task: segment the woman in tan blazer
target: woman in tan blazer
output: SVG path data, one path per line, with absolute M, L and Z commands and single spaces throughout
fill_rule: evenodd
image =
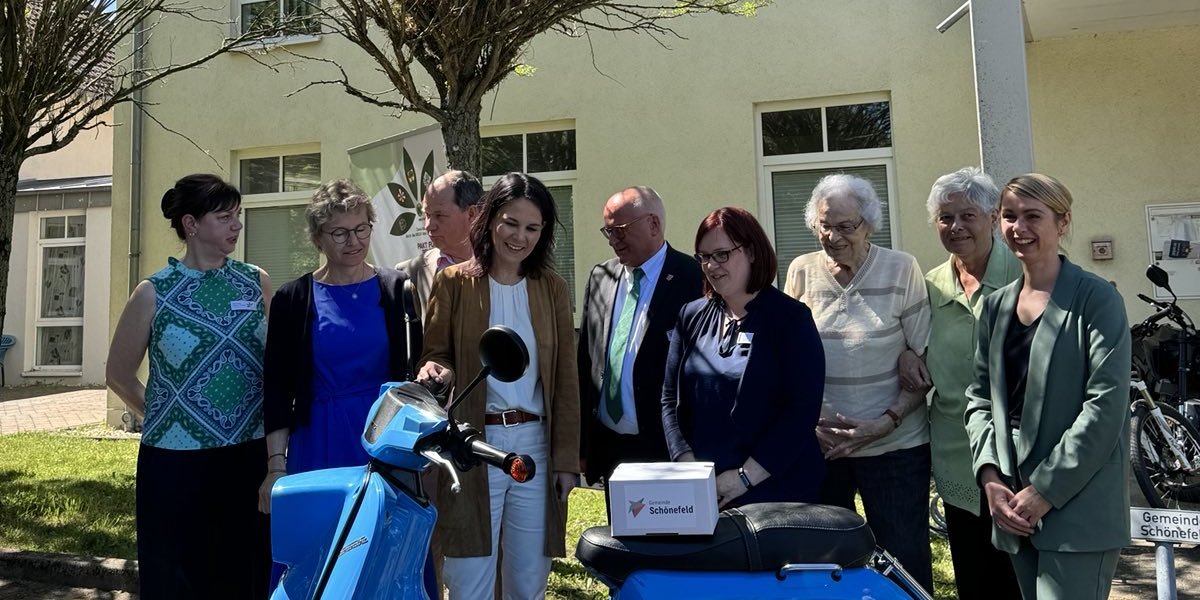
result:
M 483 427 L 488 443 L 534 457 L 538 473 L 532 481 L 520 485 L 496 469 L 478 468 L 462 475 L 462 492 L 450 493 L 448 478 L 442 477 L 433 498 L 439 512 L 434 547 L 440 543 L 446 557 L 442 576 L 452 599 L 492 598 L 497 574 L 497 556 L 502 553 L 501 577 L 504 598 L 532 599 L 544 597 L 552 556 L 565 556 L 566 500 L 579 474 L 579 398 L 572 314 L 567 283 L 548 266 L 556 215 L 553 199 L 541 181 L 524 174 L 512 173 L 502 177 L 484 197 L 482 211 L 470 230 L 475 259 L 446 269 L 437 275 L 432 288 L 419 381 L 430 379 L 451 383 L 472 378 L 481 365 L 477 347 L 480 335 L 491 325 L 503 324 L 519 332 L 530 353 L 530 366 L 522 380 L 505 384 L 490 378 L 463 400 L 456 417 Z

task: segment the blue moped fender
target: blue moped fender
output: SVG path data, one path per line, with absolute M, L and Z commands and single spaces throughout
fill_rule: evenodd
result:
M 277 481 L 272 490 L 271 536 L 273 560 L 286 566 L 287 572 L 272 598 L 310 598 L 315 590 L 316 582 L 342 523 L 347 517 L 355 495 L 364 484 L 367 472 L 366 466 L 322 470 L 286 476 Z
M 323 599 L 427 599 L 423 583 L 425 561 L 437 512 L 430 506 L 422 506 L 393 487 L 378 472 L 367 473 L 366 468 L 349 468 L 314 472 L 282 478 L 273 491 L 273 520 L 281 505 L 289 519 L 273 522 L 272 537 L 275 560 L 286 565 L 287 569 L 271 600 L 310 599 L 314 597 L 320 576 L 330 560 L 337 559 L 322 594 Z M 350 515 L 356 494 L 361 488 L 361 502 L 343 542 L 336 548 L 332 548 Z M 312 523 L 303 522 L 305 513 L 311 513 Z
M 790 573 L 783 579 L 777 578 L 774 572 L 745 573 L 739 572 L 639 571 L 630 576 L 613 596 L 614 600 L 658 600 L 678 598 L 688 598 L 692 600 L 728 600 L 750 598 L 762 600 L 911 600 L 910 596 L 892 581 L 875 571 L 866 568 L 842 569 L 840 579 L 835 579 L 830 571 L 811 571 Z
M 362 504 L 345 542 L 339 550 L 339 556 L 326 590 L 326 597 L 383 600 L 428 600 L 424 585 L 424 568 L 437 511 L 431 506 L 422 506 L 386 482 L 380 474 L 372 473 Z

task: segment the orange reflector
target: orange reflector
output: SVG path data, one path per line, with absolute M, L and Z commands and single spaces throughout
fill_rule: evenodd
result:
M 511 464 L 509 471 L 512 478 L 518 482 L 525 482 L 529 477 L 529 472 L 523 460 L 519 457 L 516 457 Z

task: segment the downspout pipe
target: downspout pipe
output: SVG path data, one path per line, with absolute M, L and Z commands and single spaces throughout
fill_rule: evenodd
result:
M 128 295 L 132 296 L 134 290 L 140 282 L 141 229 L 143 194 L 143 163 L 142 159 L 144 118 L 140 103 L 143 98 L 143 90 L 135 89 L 132 95 L 131 125 L 130 132 L 131 138 L 130 179 L 129 183 L 130 199 L 128 257 Z M 145 41 L 144 23 L 140 22 L 135 26 L 133 34 L 133 67 L 132 80 L 135 85 L 143 78 L 144 60 L 143 45 Z M 125 407 L 121 418 L 124 430 L 134 432 L 141 430 L 141 421 Z
M 137 88 L 133 93 L 133 105 L 131 113 L 131 153 L 129 191 L 130 189 L 130 212 L 128 258 L 128 294 L 131 295 L 140 281 L 141 228 L 143 193 L 143 164 L 142 159 L 144 118 L 140 104 L 143 98 L 143 91 Z M 132 78 L 135 84 L 142 79 L 142 72 L 144 68 L 143 44 L 145 39 L 144 24 L 139 22 L 135 27 L 133 35 L 134 50 L 133 55 L 133 71 Z

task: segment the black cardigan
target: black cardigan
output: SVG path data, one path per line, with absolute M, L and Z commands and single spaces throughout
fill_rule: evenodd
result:
M 270 304 L 263 372 L 264 392 L 264 428 L 267 433 L 309 421 L 313 395 L 312 375 L 314 371 L 312 344 L 312 327 L 316 314 L 312 299 L 313 276 L 309 273 L 283 285 L 276 291 Z M 422 348 L 422 330 L 413 310 L 411 297 L 406 303 L 403 289 L 408 277 L 401 271 L 381 266 L 376 268 L 389 343 L 389 378 L 393 381 L 404 381 L 410 379 L 407 331 L 411 331 L 413 356 L 419 356 Z

